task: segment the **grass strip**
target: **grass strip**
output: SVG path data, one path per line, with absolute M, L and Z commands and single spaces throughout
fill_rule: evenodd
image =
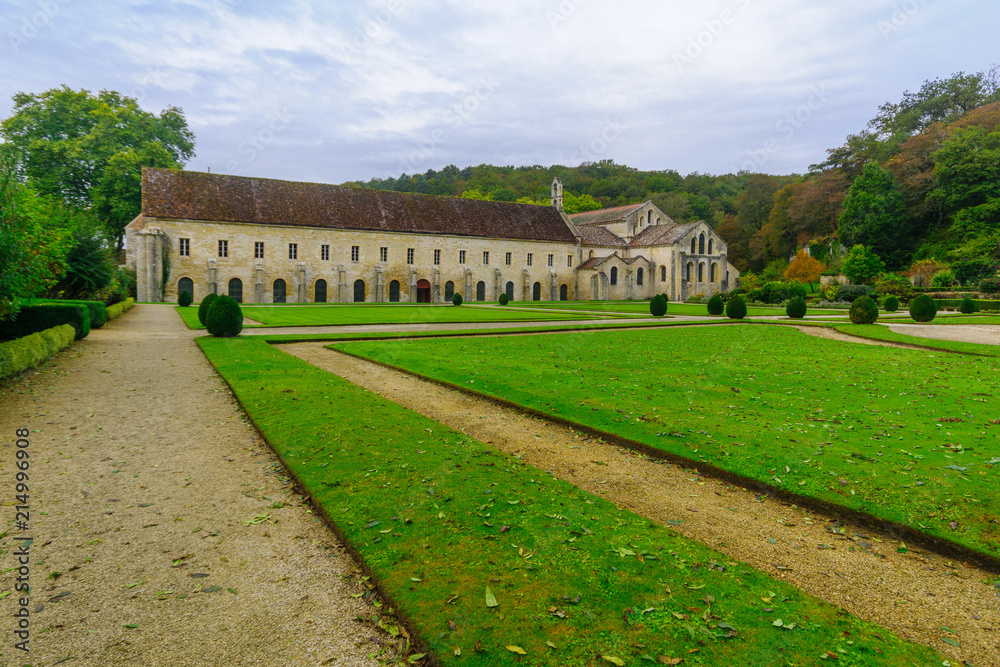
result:
M 786 326 L 672 328 L 631 332 L 627 339 L 615 332 L 495 339 L 487 349 L 473 339 L 352 343 L 337 344 L 331 347 L 584 426 L 700 464 L 707 464 L 779 490 L 838 506 L 959 546 L 996 564 L 1000 549 L 1000 416 L 993 397 L 1000 394 L 1000 366 L 995 357 L 976 357 L 852 344 L 808 336 Z
M 827 654 L 853 665 L 940 665 L 943 659 L 930 648 L 908 643 L 837 608 L 610 503 L 280 351 L 258 338 L 199 338 L 198 343 L 238 397 L 251 419 L 374 577 L 442 665 L 628 665 L 649 663 L 696 665 L 745 665 L 814 664 Z
M 848 324 L 833 327 L 838 331 L 851 335 L 877 340 L 915 345 L 927 348 L 938 349 L 965 354 L 980 356 L 996 357 L 1000 356 L 1000 346 L 945 340 L 915 336 L 893 332 L 888 327 L 879 325 L 860 325 Z
M 604 312 L 632 313 L 649 314 L 649 301 L 601 301 L 597 302 L 513 302 L 511 306 L 521 308 L 543 308 L 547 309 Z M 707 304 L 694 304 L 674 302 L 670 302 L 668 306 L 668 315 L 701 316 L 708 317 Z M 761 316 L 785 315 L 785 306 L 748 306 L 748 317 Z M 809 308 L 809 314 L 835 315 L 842 314 L 847 317 L 847 310 Z M 723 315 L 711 317 L 726 317 Z

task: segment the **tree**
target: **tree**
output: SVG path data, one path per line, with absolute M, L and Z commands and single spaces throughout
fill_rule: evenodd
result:
M 871 284 L 877 276 L 885 271 L 885 265 L 882 260 L 867 247 L 860 245 L 855 245 L 843 261 L 842 272 L 855 284 Z
M 194 155 L 194 138 L 187 126 L 182 110 L 171 106 L 156 115 L 142 110 L 137 100 L 112 91 L 102 91 L 96 96 L 85 90 L 75 91 L 64 86 L 38 94 L 17 93 L 13 97 L 13 115 L 0 123 L 0 134 L 22 163 L 21 176 L 29 179 L 40 194 L 58 197 L 69 204 L 93 209 L 101 218 L 121 249 L 124 226 L 141 211 L 141 197 L 138 185 L 142 166 L 179 168 Z
M 803 249 L 797 252 L 795 257 L 784 273 L 784 278 L 788 281 L 796 281 L 810 284 L 810 292 L 813 289 L 812 284 L 819 281 L 821 273 L 826 269 L 825 265 L 813 257 Z
M 861 175 L 852 184 L 844 203 L 844 208 L 839 220 L 839 235 L 844 245 L 862 245 L 870 247 L 875 254 L 885 259 L 890 268 L 901 268 L 907 259 L 908 233 L 908 222 L 905 215 L 902 196 L 890 172 L 876 163 L 870 163 L 865 166 Z
M 941 204 L 945 210 L 953 214 L 954 230 L 965 239 L 986 234 L 1000 232 L 1000 130 L 989 132 L 983 127 L 958 128 L 933 156 L 937 189 L 933 195 Z

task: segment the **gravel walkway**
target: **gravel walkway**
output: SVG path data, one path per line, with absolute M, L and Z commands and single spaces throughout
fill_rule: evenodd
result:
M 377 652 L 389 638 L 355 618 L 373 615 L 373 606 L 355 597 L 366 590 L 352 573 L 355 566 L 332 534 L 291 491 L 277 463 L 243 415 L 171 306 L 139 305 L 38 369 L 0 386 L 0 477 L 5 495 L 7 528 L 14 518 L 14 433 L 17 428 L 30 428 L 31 633 L 30 658 L 13 649 L 14 593 L 2 599 L 0 664 L 113 666 L 252 665 L 378 665 L 366 655 Z M 13 529 L 0 543 L 2 569 L 12 566 L 13 537 L 24 534 Z M 16 572 L 4 573 L 0 593 L 12 590 Z

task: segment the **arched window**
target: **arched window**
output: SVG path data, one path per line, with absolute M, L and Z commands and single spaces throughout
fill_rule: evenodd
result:
M 666 268 L 664 264 L 661 267 L 661 282 L 666 282 L 667 280 Z
M 636 282 L 637 286 L 643 286 L 644 271 L 641 267 L 637 269 L 637 277 Z
M 314 303 L 327 303 L 327 283 L 323 278 L 316 281 L 314 288 Z
M 595 256 L 595 252 L 592 250 L 590 251 L 589 252 L 589 258 L 593 258 Z
M 560 301 L 568 301 L 568 287 L 565 283 L 560 286 Z
M 652 223 L 652 218 L 653 214 L 651 210 L 650 210 L 647 215 L 647 225 L 651 225 Z
M 179 298 L 181 292 L 187 292 L 191 295 L 193 300 L 194 294 L 194 289 L 193 280 L 188 277 L 182 277 L 178 282 L 178 287 L 177 289 Z
M 710 238 L 708 242 L 708 253 L 709 255 L 713 254 L 713 241 L 715 240 Z
M 610 271 L 610 285 L 617 285 L 618 275 L 618 271 L 617 267 L 612 267 Z
M 400 300 L 400 284 L 398 280 L 392 280 L 389 285 L 389 302 L 394 303 L 398 303 Z
M 699 235 L 699 254 L 704 254 L 705 252 L 705 237 L 703 233 Z
M 710 267 L 710 282 L 713 283 L 717 282 L 717 263 L 712 263 Z
M 700 263 L 698 266 L 698 282 L 700 283 L 704 282 L 704 267 L 705 265 Z
M 532 292 L 533 297 L 532 297 L 534 301 L 541 301 L 541 286 L 540 282 L 534 282 Z
M 286 303 L 286 283 L 283 279 L 279 279 L 275 280 L 273 286 L 273 303 Z
M 692 282 L 693 267 L 693 263 L 689 262 L 686 267 L 686 282 Z
M 486 285 L 485 281 L 478 281 L 476 289 L 476 300 L 481 302 L 485 301 Z
M 696 253 L 696 239 L 692 238 L 691 242 L 691 246 L 690 253 L 692 255 Z
M 232 278 L 228 284 L 228 295 L 238 303 L 242 303 L 242 281 L 237 278 Z
M 505 292 L 507 296 L 509 301 L 514 301 L 514 293 L 515 287 L 513 281 L 507 281 L 505 288 Z
M 446 302 L 451 302 L 454 295 L 454 281 L 447 281 L 445 284 L 445 291 L 444 298 Z
M 354 302 L 365 302 L 366 296 L 366 286 L 364 280 L 359 279 L 355 281 L 353 290 L 354 292 Z

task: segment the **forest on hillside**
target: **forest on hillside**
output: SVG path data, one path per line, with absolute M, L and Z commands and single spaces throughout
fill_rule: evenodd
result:
M 985 71 L 926 81 L 917 92 L 906 92 L 900 101 L 883 103 L 867 126 L 833 149 L 806 174 L 781 176 L 744 172 L 721 175 L 693 173 L 684 176 L 673 170 L 643 171 L 606 160 L 574 166 L 451 166 L 418 174 L 347 184 L 369 188 L 548 205 L 551 179 L 561 177 L 566 193 L 565 209 L 570 213 L 651 200 L 678 223 L 706 220 L 729 242 L 729 259 L 743 272 L 757 274 L 766 279 L 780 279 L 796 250 L 805 248 L 830 270 L 838 270 L 845 249 L 861 244 L 879 257 L 889 271 L 910 271 L 929 279 L 936 273 L 968 285 L 998 273 L 1000 253 L 1000 67 Z

